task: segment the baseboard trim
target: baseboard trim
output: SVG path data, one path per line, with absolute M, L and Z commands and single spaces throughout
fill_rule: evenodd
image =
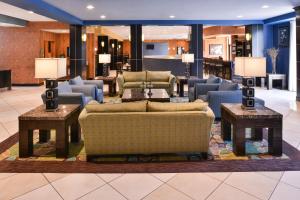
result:
M 12 84 L 12 86 L 41 86 L 45 84 L 42 82 L 40 83 L 36 83 L 28 84 L 24 83 L 26 84 Z

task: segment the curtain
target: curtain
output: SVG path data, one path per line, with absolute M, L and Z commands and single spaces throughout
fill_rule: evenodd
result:
M 288 83 L 289 87 L 288 89 L 291 91 L 296 91 L 297 87 L 297 83 L 296 66 L 297 63 L 296 58 L 296 50 L 297 52 L 296 43 L 296 22 L 297 21 L 293 20 L 291 21 L 290 22 L 290 44 L 289 55 L 290 53 L 289 60 L 289 85 Z

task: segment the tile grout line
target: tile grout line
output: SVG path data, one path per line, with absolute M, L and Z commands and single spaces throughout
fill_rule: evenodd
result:
M 204 199 L 207 200 L 218 188 L 222 185 L 223 185 L 224 182 L 230 177 L 232 173 L 231 173 L 228 175 L 227 176 L 224 180 L 220 181 L 219 179 L 220 182 L 216 188 Z M 212 177 L 205 173 L 204 172 L 205 175 L 216 180 L 219 180 L 217 179 Z
M 47 183 L 43 185 L 42 185 L 39 187 L 26 192 L 22 194 L 18 195 L 17 196 L 12 198 L 13 199 L 15 199 L 23 196 L 27 194 L 37 190 L 40 189 L 40 188 L 45 186 L 48 185 L 48 181 L 46 178 Z M 17 173 L 20 174 L 22 173 Z
M 114 190 L 127 200 L 131 200 L 128 198 L 119 191 L 112 185 L 111 186 L 111 182 L 106 184 L 113 188 L 113 190 Z
M 257 199 L 262 200 L 264 199 L 261 199 L 261 198 L 254 195 L 248 192 L 234 186 L 225 182 L 223 183 L 226 185 L 232 187 L 240 191 L 241 192 L 245 193 Z
M 77 200 L 95 191 L 107 185 L 110 185 L 108 183 L 110 182 L 107 182 L 99 176 L 97 174 L 93 174 L 105 183 L 104 184 L 96 188 L 91 191 L 90 191 L 87 193 L 77 198 L 74 198 Z M 114 180 L 120 177 L 115 177 L 117 178 L 113 179 Z M 115 190 L 114 187 L 113 189 Z
M 268 199 L 269 200 L 271 198 L 277 187 L 281 181 L 282 178 L 284 174 L 284 171 L 278 180 L 277 184 L 276 185 L 270 195 Z
M 56 188 L 52 185 L 52 182 L 49 181 L 48 178 L 43 173 L 42 174 L 50 185 L 54 190 L 64 200 L 64 198 L 61 196 L 61 194 L 56 190 Z M 60 180 L 60 179 L 57 179 L 57 180 Z M 61 178 L 61 179 L 63 179 Z M 64 177 L 63 177 L 64 178 Z M 56 181 L 56 180 L 55 181 Z
M 173 179 L 177 174 L 175 175 L 167 181 L 166 182 L 162 180 L 161 180 L 157 177 L 155 176 L 151 173 L 148 174 L 152 176 L 163 183 L 162 185 L 161 185 L 157 188 L 148 194 L 144 197 L 141 199 L 144 199 L 150 195 L 157 190 L 165 185 L 169 187 L 182 194 L 188 198 L 189 198 L 193 200 L 195 199 L 186 194 L 172 187 L 168 184 L 166 183 L 169 181 Z
M 109 183 L 117 179 L 122 177 L 122 176 L 126 174 L 121 174 L 120 176 L 116 177 L 109 181 L 105 181 L 103 178 L 100 178 L 102 177 L 97 174 L 94 174 L 97 176 L 106 183 Z

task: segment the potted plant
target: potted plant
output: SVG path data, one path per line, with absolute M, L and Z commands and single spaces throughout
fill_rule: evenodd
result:
M 276 74 L 276 63 L 277 57 L 279 53 L 279 49 L 277 49 L 273 47 L 274 48 L 267 49 L 267 54 L 270 56 L 272 64 L 272 74 Z

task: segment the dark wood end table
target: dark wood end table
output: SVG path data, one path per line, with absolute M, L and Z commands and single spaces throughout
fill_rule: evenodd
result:
M 109 96 L 115 96 L 116 94 L 116 77 L 108 76 L 98 76 L 94 78 L 96 79 L 94 80 L 103 80 L 104 85 L 105 84 L 108 84 L 109 88 Z
M 198 78 L 194 76 L 190 76 L 188 79 L 186 76 L 176 76 L 177 90 L 177 94 L 178 92 L 180 97 L 184 97 L 184 85 L 187 84 L 189 79 L 194 79 Z
M 41 130 L 39 134 L 48 134 L 51 129 L 56 129 L 56 157 L 67 157 L 69 150 L 69 126 L 71 126 L 71 142 L 79 142 L 81 139 L 81 133 L 78 121 L 78 118 L 81 111 L 80 109 L 80 105 L 70 104 L 66 105 L 59 105 L 57 112 L 46 112 L 44 104 L 34 109 L 19 116 L 19 157 L 28 157 L 33 155 L 33 130 Z M 40 137 L 40 141 L 45 142 L 49 140 L 49 136 L 47 135 L 41 139 Z
M 131 89 L 125 89 L 123 94 L 122 97 L 122 102 L 129 102 L 145 100 L 153 101 L 158 102 L 170 102 L 170 97 L 166 90 L 164 89 L 151 89 L 152 94 L 150 97 L 148 94 L 149 89 L 145 89 L 143 93 L 141 88 L 133 88 Z
M 282 156 L 282 120 L 283 116 L 279 113 L 268 108 L 264 106 L 257 106 L 256 110 L 250 111 L 245 110 L 241 108 L 241 104 L 221 104 L 221 130 L 223 140 L 231 140 L 231 124 L 233 128 L 232 133 L 232 137 L 233 151 L 236 155 L 241 156 L 245 155 L 245 141 L 246 143 L 245 134 L 245 128 L 251 128 L 252 132 L 252 138 L 260 140 L 262 139 L 263 128 L 268 128 L 268 141 L 269 145 L 268 149 L 268 153 L 277 156 Z

